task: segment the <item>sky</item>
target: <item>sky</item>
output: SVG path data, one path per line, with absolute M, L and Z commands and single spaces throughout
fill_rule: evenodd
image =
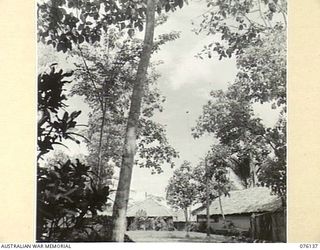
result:
M 191 21 L 197 19 L 198 16 L 205 12 L 205 5 L 203 1 L 197 2 L 191 2 L 182 9 L 170 14 L 167 22 L 156 29 L 155 36 L 164 33 L 174 31 L 180 31 L 180 38 L 161 47 L 160 51 L 151 60 L 162 60 L 164 63 L 158 66 L 158 70 L 162 76 L 159 81 L 159 87 L 162 93 L 166 98 L 164 105 L 164 111 L 155 115 L 154 119 L 159 122 L 166 125 L 167 135 L 170 144 L 179 152 L 180 158 L 175 161 L 177 167 L 185 160 L 189 161 L 195 166 L 208 150 L 214 141 L 213 137 L 208 136 L 195 140 L 191 134 L 191 128 L 195 125 L 196 119 L 200 116 L 203 106 L 208 100 L 210 90 L 224 88 L 235 78 L 236 72 L 235 60 L 231 59 L 220 61 L 216 59 L 208 59 L 202 60 L 194 56 L 201 51 L 204 45 L 210 41 L 208 37 L 196 35 L 192 30 L 194 27 Z M 135 195 L 143 198 L 144 190 L 159 196 L 164 196 L 166 187 L 168 180 L 173 174 L 173 169 L 165 165 L 163 167 L 164 172 L 160 174 L 150 175 L 150 170 L 135 168 L 132 180 L 132 188 L 136 191 Z
M 208 150 L 215 140 L 212 136 L 205 136 L 199 139 L 194 139 L 191 134 L 191 129 L 195 124 L 202 111 L 202 106 L 208 101 L 210 90 L 226 89 L 228 85 L 232 83 L 235 78 L 237 71 L 235 60 L 234 58 L 220 60 L 216 57 L 209 59 L 199 59 L 194 56 L 201 51 L 204 45 L 216 40 L 218 37 L 208 37 L 204 35 L 196 35 L 192 30 L 194 27 L 192 21 L 197 22 L 202 13 L 206 12 L 206 6 L 205 1 L 198 1 L 194 0 L 184 7 L 169 15 L 168 21 L 164 24 L 156 28 L 155 36 L 172 31 L 181 31 L 180 38 L 162 46 L 158 53 L 151 58 L 154 61 L 162 60 L 164 64 L 159 65 L 157 69 L 161 76 L 158 81 L 158 85 L 161 92 L 166 98 L 163 112 L 155 114 L 154 120 L 166 126 L 167 136 L 170 143 L 180 154 L 180 158 L 175 161 L 177 167 L 185 160 L 189 161 L 195 166 Z M 151 170 L 135 167 L 133 173 L 131 187 L 132 191 L 130 195 L 134 200 L 139 200 L 143 199 L 146 193 L 161 196 L 165 196 L 165 188 L 169 179 L 173 175 L 173 170 L 167 165 L 163 165 L 164 173 L 151 175 Z M 271 126 L 275 123 L 277 116 L 277 111 L 272 110 L 265 105 L 255 105 L 255 109 L 256 115 L 263 119 L 266 125 Z M 70 107 L 79 109 L 85 111 L 79 118 L 79 123 L 86 123 L 89 109 L 84 103 L 82 97 L 72 97 L 70 100 Z M 69 149 L 67 153 L 74 155 L 86 153 L 85 147 L 76 145 L 72 142 L 68 144 Z M 63 67 L 68 69 L 68 64 Z
M 178 10 L 170 15 L 167 22 L 164 25 L 157 27 L 155 35 L 172 31 L 181 31 L 180 38 L 163 46 L 159 52 L 153 57 L 153 60 L 162 60 L 164 63 L 157 68 L 162 76 L 159 80 L 159 88 L 166 97 L 166 101 L 164 105 L 164 112 L 155 115 L 155 120 L 166 125 L 168 139 L 171 144 L 180 154 L 180 158 L 175 161 L 177 167 L 185 160 L 190 161 L 195 167 L 201 158 L 206 154 L 212 144 L 217 141 L 212 137 L 208 135 L 198 139 L 194 139 L 191 134 L 191 129 L 196 123 L 197 118 L 201 115 L 202 107 L 209 99 L 209 94 L 211 90 L 224 89 L 234 81 L 237 71 L 235 58 L 220 60 L 216 57 L 201 60 L 194 56 L 201 51 L 203 46 L 219 38 L 217 37 L 208 37 L 204 35 L 196 35 L 192 30 L 194 27 L 191 20 L 195 22 L 199 21 L 199 16 L 206 11 L 206 5 L 204 1 L 190 1 L 189 5 L 184 6 L 182 10 Z M 156 195 L 164 196 L 168 179 L 172 176 L 173 170 L 168 166 L 163 166 L 164 173 L 155 175 L 150 175 L 149 169 L 134 169 L 132 181 L 132 188 L 136 191 L 135 196 L 143 199 L 145 190 Z M 277 112 L 270 109 L 270 107 L 255 105 L 256 114 L 265 120 L 266 125 L 272 126 L 277 118 Z

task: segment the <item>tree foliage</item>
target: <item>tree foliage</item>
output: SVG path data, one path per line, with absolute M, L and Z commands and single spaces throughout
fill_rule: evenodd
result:
M 146 2 L 142 0 L 127 1 L 123 0 L 59 0 L 45 0 L 38 4 L 38 40 L 46 44 L 51 45 L 59 51 L 66 52 L 73 49 L 75 45 L 85 43 L 94 43 L 101 40 L 102 31 L 108 32 L 109 28 L 114 26 L 121 30 L 126 30 L 130 37 L 133 35 L 135 30 L 142 31 L 144 27 L 147 9 Z M 178 7 L 182 8 L 185 0 L 159 0 L 157 4 L 156 10 L 159 15 L 163 12 L 175 11 Z
M 221 158 L 228 160 L 230 168 L 242 179 L 244 185 L 248 187 L 253 182 L 250 179 L 253 169 L 258 176 L 260 183 L 271 187 L 273 192 L 281 196 L 285 196 L 286 168 L 286 137 L 285 130 L 286 126 L 284 114 L 274 128 L 269 128 L 262 124 L 261 119 L 257 118 L 253 111 L 252 104 L 246 99 L 246 95 L 236 89 L 232 84 L 227 91 L 216 91 L 211 93 L 211 99 L 203 108 L 203 113 L 199 118 L 196 126 L 193 130 L 194 137 L 199 137 L 206 133 L 214 134 L 221 144 L 228 148 L 229 154 Z M 218 151 L 224 152 L 222 147 Z
M 72 72 L 68 73 L 63 73 L 63 69 L 56 72 L 55 65 L 52 65 L 50 72 L 43 72 L 38 75 L 38 134 L 37 138 L 38 152 L 38 160 L 43 155 L 53 149 L 53 145 L 62 145 L 62 141 L 65 139 L 70 139 L 78 143 L 80 143 L 74 130 L 76 123 L 75 119 L 80 115 L 81 111 L 75 111 L 70 114 L 66 111 L 61 115 L 58 111 L 67 106 L 65 105 L 66 96 L 63 92 L 63 87 L 65 83 L 70 82 L 64 79 L 73 75 Z
M 234 55 L 240 55 L 245 53 L 245 49 L 252 47 L 257 47 L 261 46 L 265 35 L 274 32 L 275 29 L 286 30 L 286 20 L 287 8 L 285 0 L 231 0 L 227 2 L 222 0 L 207 0 L 207 4 L 208 10 L 202 15 L 202 19 L 200 23 L 200 27 L 195 31 L 198 33 L 205 33 L 209 35 L 219 35 L 221 42 L 210 43 L 209 45 L 204 48 L 203 53 L 206 53 L 210 58 L 212 55 L 212 51 L 218 54 L 220 59 Z
M 231 189 L 231 185 L 230 181 L 228 177 L 228 170 L 230 167 L 230 163 L 228 160 L 230 156 L 230 149 L 222 145 L 217 144 L 212 146 L 210 151 L 207 154 L 205 158 L 193 171 L 193 177 L 196 182 L 197 192 L 197 198 L 198 202 L 204 203 L 209 195 L 209 200 L 212 201 L 218 197 L 222 195 L 228 195 L 229 190 Z M 207 184 L 209 189 L 209 193 L 207 193 Z
M 99 158 L 99 137 L 102 136 L 101 155 L 103 164 L 107 165 L 109 161 L 120 167 L 125 131 L 129 109 L 130 100 L 142 46 L 142 40 L 134 38 L 126 38 L 125 33 L 111 28 L 103 41 L 92 46 L 86 46 L 76 53 L 83 59 L 85 63 L 77 65 L 79 67 L 75 73 L 78 84 L 73 86 L 72 94 L 83 95 L 86 101 L 92 109 L 89 119 L 89 127 L 87 131 L 87 135 L 90 141 L 88 144 L 90 154 L 89 161 L 96 166 Z M 160 75 L 156 72 L 155 65 L 151 65 L 148 74 L 144 90 L 144 96 L 142 102 L 142 112 L 139 123 L 138 134 L 138 151 L 139 159 L 135 162 L 141 167 L 151 168 L 152 173 L 162 172 L 161 165 L 166 162 L 173 166 L 173 158 L 178 156 L 177 152 L 170 146 L 166 137 L 166 131 L 162 125 L 153 121 L 152 117 L 156 111 L 163 112 L 162 103 L 166 100 L 159 91 L 157 84 L 157 80 Z M 174 32 L 160 36 L 156 41 L 155 51 L 158 51 L 160 45 L 177 38 L 179 33 Z M 112 171 L 111 167 L 105 166 L 105 171 Z M 101 125 L 103 121 L 103 133 L 101 133 Z
M 215 52 L 220 59 L 235 56 L 239 71 L 236 80 L 234 84 L 238 90 L 245 94 L 247 100 L 263 103 L 272 102 L 274 108 L 277 106 L 285 108 L 286 100 L 286 50 L 287 11 L 286 0 L 232 0 L 228 2 L 217 0 L 207 0 L 208 10 L 203 16 L 197 32 L 206 34 L 215 38 L 219 36 L 220 40 L 207 45 L 200 54 L 201 58 L 205 53 L 210 59 Z
M 285 133 L 286 91 L 286 56 L 287 4 L 285 0 L 232 0 L 227 2 L 218 0 L 207 0 L 208 10 L 201 18 L 197 33 L 204 33 L 218 40 L 207 45 L 198 56 L 202 58 L 205 54 L 210 58 L 217 54 L 220 60 L 229 57 L 234 57 L 237 64 L 238 72 L 235 80 L 226 91 L 216 91 L 211 93 L 211 99 L 203 108 L 203 113 L 199 119 L 194 134 L 195 138 L 206 133 L 212 133 L 218 138 L 221 144 L 230 147 L 232 154 L 229 159 L 236 174 L 242 178 L 246 186 L 249 184 L 247 180 L 252 168 L 256 169 L 260 184 L 266 185 L 272 188 L 272 191 L 285 198 L 286 166 L 286 137 Z M 272 104 L 272 108 L 281 110 L 278 123 L 272 128 L 265 127 L 260 119 L 254 115 L 253 104 L 256 102 L 263 104 L 267 103 Z
M 38 177 L 38 223 L 43 227 L 38 229 L 42 231 L 40 238 L 41 240 L 58 241 L 70 240 L 69 237 L 73 230 L 81 228 L 83 225 L 84 216 L 89 213 L 96 216 L 98 210 L 102 211 L 109 195 L 109 187 L 105 186 L 104 188 L 98 189 L 92 180 L 92 174 L 90 174 L 90 167 L 81 163 L 77 159 L 75 163 L 68 160 L 58 165 L 50 165 L 43 168 L 39 168 Z
M 45 166 L 38 160 L 37 169 L 37 241 L 60 241 L 71 240 L 70 235 L 77 229 L 81 228 L 84 216 L 90 211 L 93 215 L 104 206 L 108 199 L 109 193 L 109 187 L 106 186 L 100 189 L 96 187 L 92 179 L 92 174 L 89 166 L 80 162 L 78 158 L 74 163 L 68 159 L 63 159 L 63 161 L 50 161 L 49 165 Z M 72 73 L 65 73 L 61 70 L 57 72 L 53 66 L 49 73 L 41 73 L 38 77 L 38 108 L 40 116 L 38 122 L 38 159 L 45 154 L 52 150 L 54 144 L 61 144 L 62 139 L 70 139 L 78 141 L 76 138 L 77 134 L 71 131 L 76 127 L 76 118 L 81 112 L 74 112 L 69 115 L 66 111 L 61 119 L 58 117 L 61 108 L 65 106 L 64 102 L 66 98 L 63 87 L 66 82 L 65 77 L 70 77 Z
M 172 208 L 177 209 L 183 209 L 183 210 L 188 208 L 195 203 L 196 199 L 196 184 L 193 180 L 191 162 L 184 161 L 180 167 L 174 171 L 173 176 L 169 180 L 168 185 L 166 189 L 166 198 L 168 203 Z
M 237 58 L 237 64 L 239 71 L 235 84 L 237 86 L 238 90 L 246 94 L 248 100 L 252 100 L 256 102 L 265 103 L 271 102 L 274 108 L 281 107 L 285 110 L 286 102 L 286 56 L 287 52 L 286 47 L 286 31 L 275 26 L 274 31 L 267 34 L 262 40 L 262 45 L 257 47 L 253 46 L 245 49 L 243 54 Z
M 269 145 L 271 145 L 273 149 L 273 154 L 268 156 L 265 161 L 262 165 L 258 173 L 258 177 L 262 184 L 266 186 L 271 188 L 274 193 L 281 197 L 284 204 L 286 204 L 286 190 L 287 169 L 286 152 L 286 119 L 281 116 L 274 128 L 267 129 L 267 136 Z
M 206 204 L 207 194 L 210 202 L 211 202 L 221 195 L 219 193 L 223 194 L 228 194 L 229 186 L 229 180 L 226 178 L 227 170 L 222 168 L 219 170 L 218 168 L 214 168 L 210 165 L 206 166 L 204 162 L 202 162 L 194 168 L 192 174 L 193 174 L 193 178 L 196 184 L 196 193 L 195 198 L 198 203 Z M 207 186 L 208 184 L 209 193 L 207 193 Z
M 211 99 L 203 107 L 203 113 L 198 119 L 196 127 L 193 128 L 193 134 L 196 138 L 206 133 L 214 134 L 219 140 L 221 144 L 229 147 L 232 154 L 236 154 L 237 164 L 241 164 L 249 158 L 249 152 L 253 155 L 257 161 L 261 160 L 270 152 L 264 141 L 266 129 L 260 118 L 255 117 L 251 103 L 246 100 L 246 95 L 240 91 L 232 84 L 227 91 L 211 91 Z
M 255 118 L 254 115 L 253 109 L 250 102 L 246 100 L 246 95 L 242 92 L 238 91 L 234 85 L 230 85 L 227 91 L 218 90 L 210 92 L 211 98 L 203 107 L 203 113 L 199 118 L 196 126 L 193 130 L 193 134 L 196 138 L 206 133 L 214 133 L 217 138 L 219 138 L 220 142 L 227 145 L 240 146 L 241 142 L 248 140 L 249 135 L 259 135 L 264 133 L 264 128 L 259 118 Z
M 128 118 L 126 128 L 120 175 L 113 211 L 114 221 L 114 227 L 112 239 L 116 241 L 123 241 L 123 237 L 125 229 L 124 222 L 129 194 L 132 171 L 136 149 L 136 141 L 138 134 L 141 105 L 143 97 L 147 71 L 153 47 L 153 38 L 155 23 L 155 12 L 161 13 L 162 8 L 166 11 L 175 10 L 177 6 L 183 7 L 183 0 L 177 0 L 173 1 L 169 0 L 151 1 L 146 2 L 141 0 L 133 1 L 107 1 L 97 0 L 93 1 L 53 0 L 52 1 L 44 2 L 38 6 L 39 34 L 39 39 L 44 43 L 51 44 L 59 51 L 65 52 L 72 49 L 74 44 L 80 44 L 85 41 L 89 43 L 94 43 L 101 40 L 102 29 L 107 32 L 109 27 L 113 25 L 120 29 L 128 29 L 128 34 L 131 38 L 135 29 L 142 30 L 144 29 L 143 21 L 146 20 L 145 37 L 133 88 Z

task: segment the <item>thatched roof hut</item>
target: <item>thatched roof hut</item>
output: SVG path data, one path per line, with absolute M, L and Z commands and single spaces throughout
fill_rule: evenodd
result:
M 223 209 L 224 215 L 239 214 L 243 214 L 263 212 L 269 212 L 274 211 L 280 208 L 282 204 L 281 199 L 274 195 L 271 195 L 270 189 L 263 187 L 254 187 L 256 188 L 251 188 L 229 192 L 230 196 L 222 196 L 221 201 Z M 220 215 L 221 213 L 218 198 L 211 203 L 210 208 L 210 215 Z M 206 211 L 205 206 L 201 206 L 201 207 L 193 211 L 193 214 L 200 215 L 205 215 Z
M 127 211 L 127 217 L 135 217 L 138 212 L 142 210 L 145 211 L 148 217 L 173 217 L 174 215 L 167 207 L 156 201 L 152 198 L 148 198 L 140 202 L 138 202 L 129 207 Z

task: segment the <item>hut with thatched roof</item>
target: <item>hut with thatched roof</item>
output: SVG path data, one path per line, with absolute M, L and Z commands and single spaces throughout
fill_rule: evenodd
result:
M 165 206 L 158 202 L 152 198 L 148 198 L 142 201 L 138 202 L 137 202 L 130 206 L 127 211 L 127 216 L 128 218 L 133 217 L 135 217 L 138 212 L 142 210 L 145 211 L 148 217 L 171 217 L 172 219 L 173 215 L 172 212 Z
M 139 217 L 144 217 L 144 220 L 148 221 L 148 223 L 152 222 L 152 225 L 154 221 L 161 222 L 164 224 L 172 224 L 173 226 L 173 217 L 175 216 L 173 212 L 168 207 L 151 197 L 149 197 L 142 201 L 138 202 L 135 203 L 130 206 L 127 211 L 127 224 L 130 229 L 130 225 Z M 151 227 L 155 230 L 154 226 Z
M 221 203 L 222 211 L 220 207 L 219 199 L 215 199 L 211 204 L 209 208 L 210 220 L 210 227 L 212 230 L 217 232 L 226 230 L 232 228 L 241 231 L 250 231 L 251 225 L 252 217 L 260 214 L 274 212 L 282 208 L 282 204 L 281 199 L 274 195 L 271 195 L 270 189 L 263 187 L 255 187 L 246 189 L 233 191 L 229 192 L 229 196 L 225 196 L 221 197 Z M 206 209 L 204 205 L 192 212 L 197 216 L 197 222 L 205 224 L 207 222 L 206 215 Z M 224 214 L 225 220 L 222 219 Z

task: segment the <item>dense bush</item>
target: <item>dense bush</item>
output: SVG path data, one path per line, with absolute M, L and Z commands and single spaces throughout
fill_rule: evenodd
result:
M 53 145 L 58 144 L 63 145 L 63 140 L 70 139 L 80 143 L 76 138 L 78 135 L 73 130 L 76 126 L 76 119 L 80 113 L 80 111 L 69 113 L 65 111 L 61 117 L 58 116 L 63 112 L 62 108 L 67 106 L 64 102 L 67 98 L 63 93 L 64 84 L 68 82 L 65 78 L 70 77 L 73 73 L 65 73 L 61 70 L 56 72 L 53 64 L 50 71 L 39 74 L 38 79 L 38 111 L 39 115 L 38 124 L 38 153 L 37 176 L 37 241 L 69 241 L 90 240 L 98 237 L 95 230 L 88 231 L 88 226 L 84 222 L 85 215 L 95 216 L 98 210 L 102 210 L 107 202 L 109 194 L 109 186 L 102 187 L 93 182 L 93 178 L 90 166 L 82 163 L 78 160 L 72 161 L 68 159 L 62 162 L 56 162 L 46 165 L 40 163 L 41 158 L 47 153 L 53 150 Z
M 149 227 L 152 226 L 150 222 L 150 220 L 147 216 L 147 213 L 143 210 L 139 210 L 136 214 L 136 215 L 133 221 L 129 226 L 129 230 L 149 230 Z
M 64 93 L 64 84 L 71 82 L 64 79 L 72 76 L 72 72 L 68 73 L 64 73 L 62 70 L 56 71 L 54 63 L 51 67 L 50 72 L 43 72 L 38 75 L 38 131 L 37 138 L 38 154 L 37 156 L 38 160 L 45 154 L 53 150 L 53 145 L 63 145 L 63 140 L 72 140 L 79 144 L 80 142 L 76 137 L 82 136 L 74 132 L 77 122 L 75 120 L 81 113 L 81 111 L 75 111 L 70 114 L 63 109 L 68 106 L 63 102 L 67 100 L 66 96 Z
M 98 210 L 102 211 L 109 195 L 109 187 L 97 188 L 90 178 L 90 167 L 83 164 L 78 160 L 74 163 L 69 160 L 61 165 L 50 166 L 43 168 L 39 167 L 38 172 L 38 224 L 41 235 L 39 235 L 42 240 L 57 241 L 66 241 L 70 235 L 75 230 L 79 230 L 83 225 L 84 216 L 88 214 L 95 216 Z
M 97 216 L 93 217 L 84 219 L 81 227 L 77 228 L 67 229 L 60 229 L 61 232 L 69 236 L 62 241 L 69 242 L 107 242 L 111 241 L 112 218 L 109 216 Z M 126 235 L 125 235 L 124 242 L 134 242 Z
M 148 217 L 146 212 L 143 210 L 141 210 L 137 212 L 137 213 L 131 224 L 130 224 L 128 228 L 130 231 L 141 230 L 145 230 L 166 231 L 174 231 L 175 229 L 172 220 L 170 220 L 166 221 L 164 218 L 160 217 L 152 218 L 153 217 Z
M 155 230 L 158 231 L 169 231 L 169 226 L 170 228 L 169 222 L 166 222 L 163 218 L 159 217 L 155 219 Z

